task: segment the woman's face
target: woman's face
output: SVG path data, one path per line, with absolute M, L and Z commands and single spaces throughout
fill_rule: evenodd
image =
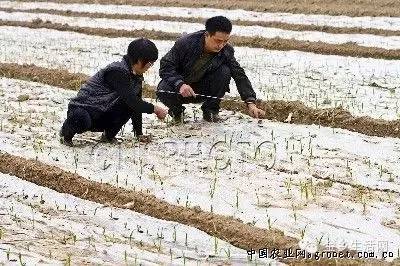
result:
M 149 62 L 145 64 L 140 60 L 135 64 L 133 66 L 133 70 L 136 74 L 141 75 L 142 75 L 155 63 L 153 62 Z

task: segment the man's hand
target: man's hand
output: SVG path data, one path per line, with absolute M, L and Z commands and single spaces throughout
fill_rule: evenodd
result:
M 191 87 L 192 86 L 186 85 L 188 84 L 184 84 L 180 87 L 179 92 L 183 97 L 188 97 L 193 96 L 191 97 L 196 97 L 196 95 L 194 91 Z
M 154 108 L 154 112 L 158 118 L 158 119 L 163 120 L 166 116 L 168 113 L 167 109 L 162 108 L 158 106 L 155 106 Z
M 247 105 L 250 116 L 254 118 L 263 118 L 265 115 L 265 111 L 262 110 L 258 108 L 257 107 L 255 103 L 248 103 Z

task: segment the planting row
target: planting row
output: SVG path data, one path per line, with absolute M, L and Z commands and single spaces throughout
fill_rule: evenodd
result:
M 260 99 L 300 100 L 308 106 L 316 108 L 335 107 L 340 105 L 355 115 L 366 115 L 378 118 L 391 119 L 398 119 L 398 103 L 399 93 L 396 88 L 400 81 L 400 71 L 398 61 L 320 55 L 294 51 L 287 52 L 241 47 L 237 47 L 235 55 L 246 71 Z M 115 60 L 120 60 L 132 38 L 110 38 L 44 29 L 34 29 L 15 27 L 0 27 L 1 56 L 0 61 L 7 62 L 33 64 L 49 68 L 60 68 L 76 73 L 84 73 L 90 75 L 100 68 Z M 159 60 L 145 76 L 146 82 L 155 86 L 159 80 L 158 72 Z M 155 41 L 162 57 L 174 43 L 170 41 Z M 238 95 L 232 79 L 231 86 L 232 95 Z

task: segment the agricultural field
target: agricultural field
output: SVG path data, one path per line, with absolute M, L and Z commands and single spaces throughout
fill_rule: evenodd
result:
M 274 0 L 254 1 L 166 0 L 155 2 L 148 0 L 53 0 L 49 1 L 0 1 L 0 265 L 378 265 L 399 265 L 400 252 L 400 7 L 387 8 L 388 1 L 358 1 L 359 7 L 345 0 L 303 0 L 292 4 Z M 59 131 L 67 113 L 67 105 L 85 80 L 110 62 L 120 60 L 131 40 L 143 36 L 155 42 L 161 58 L 173 46 L 175 39 L 184 34 L 203 29 L 205 19 L 222 14 L 233 21 L 232 41 L 235 48 L 235 55 L 251 81 L 258 98 L 257 105 L 267 112 L 264 119 L 254 119 L 249 116 L 232 79 L 229 93 L 222 103 L 222 123 L 203 122 L 200 105 L 188 104 L 185 124 L 173 125 L 170 117 L 161 122 L 153 115 L 144 114 L 144 133 L 152 135 L 150 143 L 141 143 L 135 139 L 130 121 L 119 131 L 117 144 L 99 143 L 100 133 L 88 132 L 74 137 L 74 148 L 59 144 Z M 159 59 L 145 75 L 144 97 L 147 101 L 159 104 L 154 92 L 159 79 Z M 346 257 L 327 257 L 340 252 Z

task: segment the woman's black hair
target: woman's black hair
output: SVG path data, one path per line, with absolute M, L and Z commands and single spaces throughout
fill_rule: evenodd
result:
M 158 58 L 158 50 L 156 46 L 153 42 L 146 38 L 140 38 L 131 42 L 128 47 L 127 54 L 127 55 L 129 59 L 132 64 L 136 64 L 140 59 L 142 61 L 143 65 L 147 64 L 149 62 L 153 62 L 157 60 Z

